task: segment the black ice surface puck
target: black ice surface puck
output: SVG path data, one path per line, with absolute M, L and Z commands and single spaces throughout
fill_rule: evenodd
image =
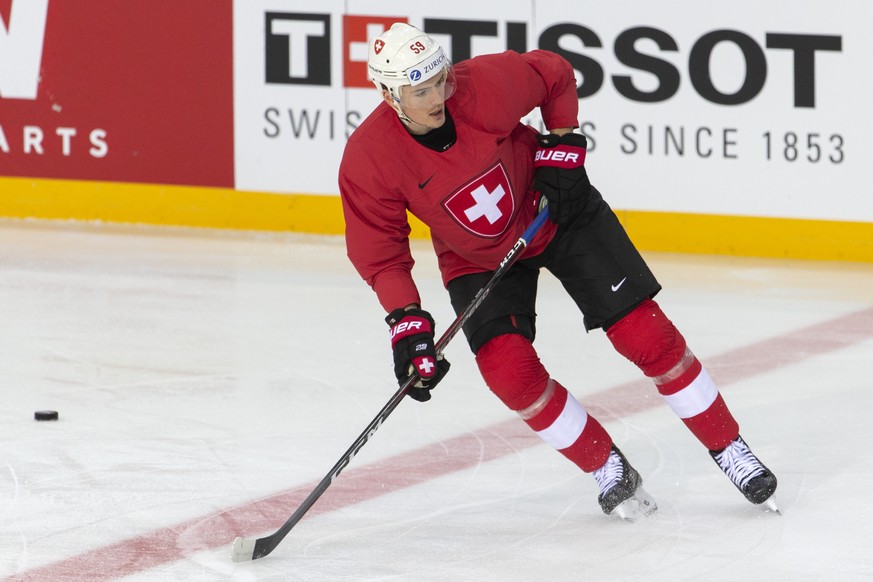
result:
M 44 411 L 35 411 L 34 416 L 35 420 L 40 421 L 53 421 L 58 420 L 59 415 L 57 411 L 46 410 Z

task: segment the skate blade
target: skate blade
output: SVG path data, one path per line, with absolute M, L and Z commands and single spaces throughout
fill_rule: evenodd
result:
M 640 486 L 632 496 L 620 504 L 612 511 L 611 515 L 615 515 L 625 521 L 634 522 L 643 517 L 649 516 L 656 512 L 657 505 L 653 498 Z

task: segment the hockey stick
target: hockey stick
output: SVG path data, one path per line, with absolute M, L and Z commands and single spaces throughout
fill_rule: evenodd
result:
M 262 538 L 249 538 L 237 537 L 233 543 L 231 557 L 234 562 L 248 561 L 258 559 L 271 553 L 348 465 L 359 451 L 377 431 L 385 420 L 395 409 L 418 378 L 414 374 L 401 386 L 339 460 L 287 521 L 274 533 Z M 486 285 L 479 290 L 474 298 L 462 313 L 457 316 L 438 341 L 435 347 L 437 354 L 441 354 L 447 345 L 462 328 L 490 292 L 515 262 L 548 217 L 548 209 L 544 207 L 508 252 Z

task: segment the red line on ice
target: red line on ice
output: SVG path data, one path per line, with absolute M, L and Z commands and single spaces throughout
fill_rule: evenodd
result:
M 98 548 L 8 577 L 4 582 L 55 580 L 101 582 L 125 577 L 182 559 L 195 552 L 226 546 L 229 563 L 231 542 L 238 535 L 259 535 L 277 530 L 314 488 L 316 481 L 265 498 Z M 521 421 L 513 419 L 368 465 L 347 469 L 308 513 L 306 519 L 422 483 L 452 472 L 466 469 L 540 443 Z M 705 365 L 720 386 L 724 386 L 870 339 L 873 335 L 873 308 L 869 308 L 704 359 Z M 601 420 L 616 419 L 653 408 L 663 403 L 652 386 L 645 378 L 582 397 L 587 409 Z

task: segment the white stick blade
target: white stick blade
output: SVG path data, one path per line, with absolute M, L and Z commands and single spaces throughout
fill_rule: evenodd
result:
M 775 501 L 775 496 L 772 496 L 766 500 L 763 504 L 766 511 L 770 511 L 775 513 L 781 515 L 781 511 L 778 507 Z
M 234 540 L 231 555 L 233 562 L 251 561 L 253 559 L 253 555 L 257 538 L 246 538 L 238 537 Z

